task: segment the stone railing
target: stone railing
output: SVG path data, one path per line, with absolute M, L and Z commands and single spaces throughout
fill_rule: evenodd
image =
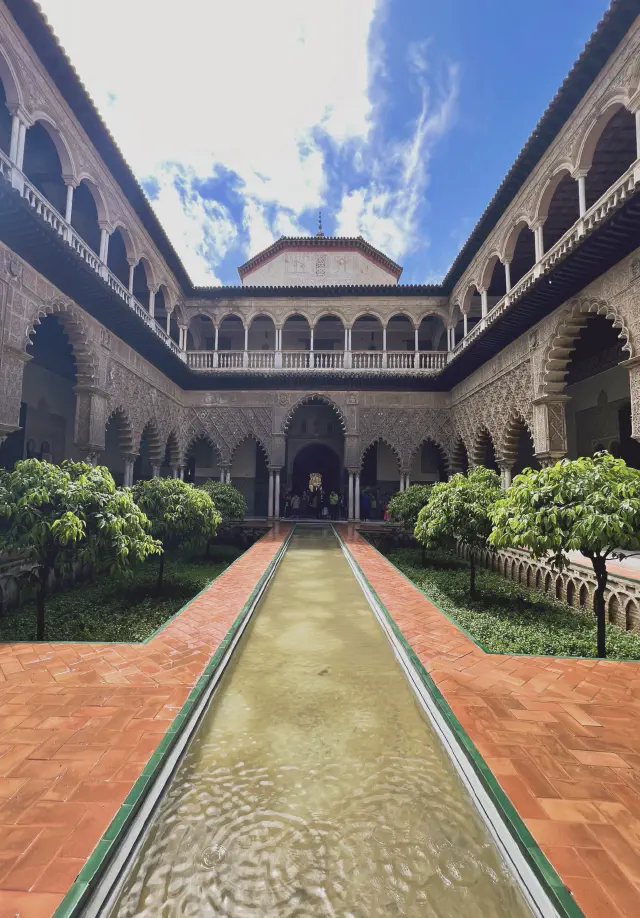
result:
M 441 351 L 410 352 L 374 351 L 320 351 L 316 350 L 274 351 L 233 350 L 229 351 L 187 351 L 186 361 L 189 368 L 197 371 L 258 369 L 296 371 L 374 370 L 398 372 L 418 370 L 427 375 L 435 375 L 446 366 L 447 352 Z
M 453 360 L 476 340 L 532 287 L 540 277 L 547 274 L 572 251 L 579 246 L 585 237 L 596 229 L 635 192 L 640 184 L 640 165 L 636 161 L 605 193 L 542 257 L 483 318 L 481 318 L 471 331 L 457 343 L 449 356 L 449 360 Z
M 585 558 L 585 564 L 573 561 L 567 569 L 561 573 L 554 571 L 549 563 L 535 559 L 526 551 L 513 549 L 496 552 L 480 552 L 479 561 L 485 568 L 492 570 L 528 588 L 548 593 L 557 599 L 575 608 L 593 614 L 593 597 L 596 587 L 596 579 L 592 568 Z M 608 620 L 626 630 L 640 632 L 640 581 L 614 573 L 610 571 L 605 596 L 606 611 Z M 466 558 L 469 553 L 460 546 L 457 553 Z
M 85 242 L 77 232 L 27 178 L 23 173 L 14 166 L 6 155 L 0 151 L 0 177 L 11 184 L 14 189 L 20 194 L 42 221 L 49 225 L 54 232 L 72 248 L 76 253 L 120 298 L 171 351 L 182 360 L 185 360 L 184 353 L 161 325 L 111 271 L 107 266 Z

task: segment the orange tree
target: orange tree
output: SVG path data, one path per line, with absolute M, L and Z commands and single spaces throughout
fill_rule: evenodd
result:
M 14 471 L 0 473 L 0 552 L 17 555 L 24 560 L 23 578 L 36 582 L 36 640 L 45 638 L 45 602 L 51 574 L 69 574 L 78 562 L 90 565 L 94 572 L 121 572 L 150 555 L 161 551 L 160 545 L 149 533 L 150 523 L 127 490 L 118 490 L 108 468 L 67 461 L 58 466 L 35 458 L 17 462 Z
M 510 488 L 496 506 L 493 513 L 494 529 L 489 540 L 496 548 L 515 547 L 527 548 L 535 558 L 547 559 L 555 570 L 562 570 L 569 565 L 568 551 L 578 551 L 591 561 L 597 584 L 593 599 L 594 611 L 597 623 L 597 652 L 599 657 L 606 657 L 606 624 L 604 596 L 607 584 L 607 559 L 619 555 L 621 548 L 640 549 L 640 471 L 628 467 L 625 462 L 604 451 L 593 457 L 562 461 L 538 471 L 529 469 L 515 478 Z

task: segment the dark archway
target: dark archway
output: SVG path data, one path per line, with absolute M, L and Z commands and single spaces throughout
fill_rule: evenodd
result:
M 310 476 L 314 473 L 320 473 L 324 490 L 340 492 L 341 486 L 341 461 L 335 450 L 323 443 L 310 443 L 300 449 L 293 460 L 292 471 L 292 492 L 299 494 L 309 489 Z

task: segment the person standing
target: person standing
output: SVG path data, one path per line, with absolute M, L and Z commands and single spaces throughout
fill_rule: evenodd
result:
M 331 518 L 335 521 L 338 517 L 338 508 L 339 498 L 337 493 L 335 490 L 331 490 L 329 497 L 329 502 Z

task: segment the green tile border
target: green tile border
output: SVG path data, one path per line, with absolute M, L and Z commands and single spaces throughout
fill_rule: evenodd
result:
M 286 535 L 252 590 L 248 599 L 223 638 L 154 752 L 149 759 L 140 775 L 55 912 L 52 918 L 77 918 L 86 904 L 88 896 L 92 893 L 109 864 L 145 797 L 148 790 L 175 743 L 185 728 L 195 706 L 218 669 L 221 661 L 232 641 L 252 610 L 257 596 L 271 577 L 286 551 L 295 529 L 295 523 Z M 183 607 L 182 612 L 210 587 L 206 587 Z M 227 568 L 224 573 L 251 550 L 252 546 Z
M 609 663 L 613 664 L 622 663 L 640 664 L 640 657 L 634 658 L 607 657 L 603 658 L 556 654 L 546 654 L 511 651 L 492 651 L 470 633 L 455 619 L 435 602 L 428 593 L 413 581 L 371 542 L 366 537 L 367 530 L 356 529 L 357 534 L 365 541 L 367 545 L 383 559 L 418 592 L 424 596 L 442 615 L 479 648 L 489 656 L 515 657 L 533 657 L 571 661 L 584 661 L 594 663 Z M 497 576 L 502 576 L 495 572 L 489 571 Z M 480 566 L 482 570 L 487 570 L 484 566 Z M 520 584 L 523 589 L 528 589 Z
M 584 913 L 577 904 L 560 877 L 544 854 L 461 724 L 451 708 L 372 585 L 340 533 L 334 528 L 338 540 L 363 579 L 395 635 L 410 659 L 422 683 L 427 690 L 487 793 L 495 806 L 522 854 L 562 918 L 585 918 Z M 385 558 L 372 544 L 365 540 L 367 546 Z M 398 571 L 408 582 L 412 583 L 402 572 Z

